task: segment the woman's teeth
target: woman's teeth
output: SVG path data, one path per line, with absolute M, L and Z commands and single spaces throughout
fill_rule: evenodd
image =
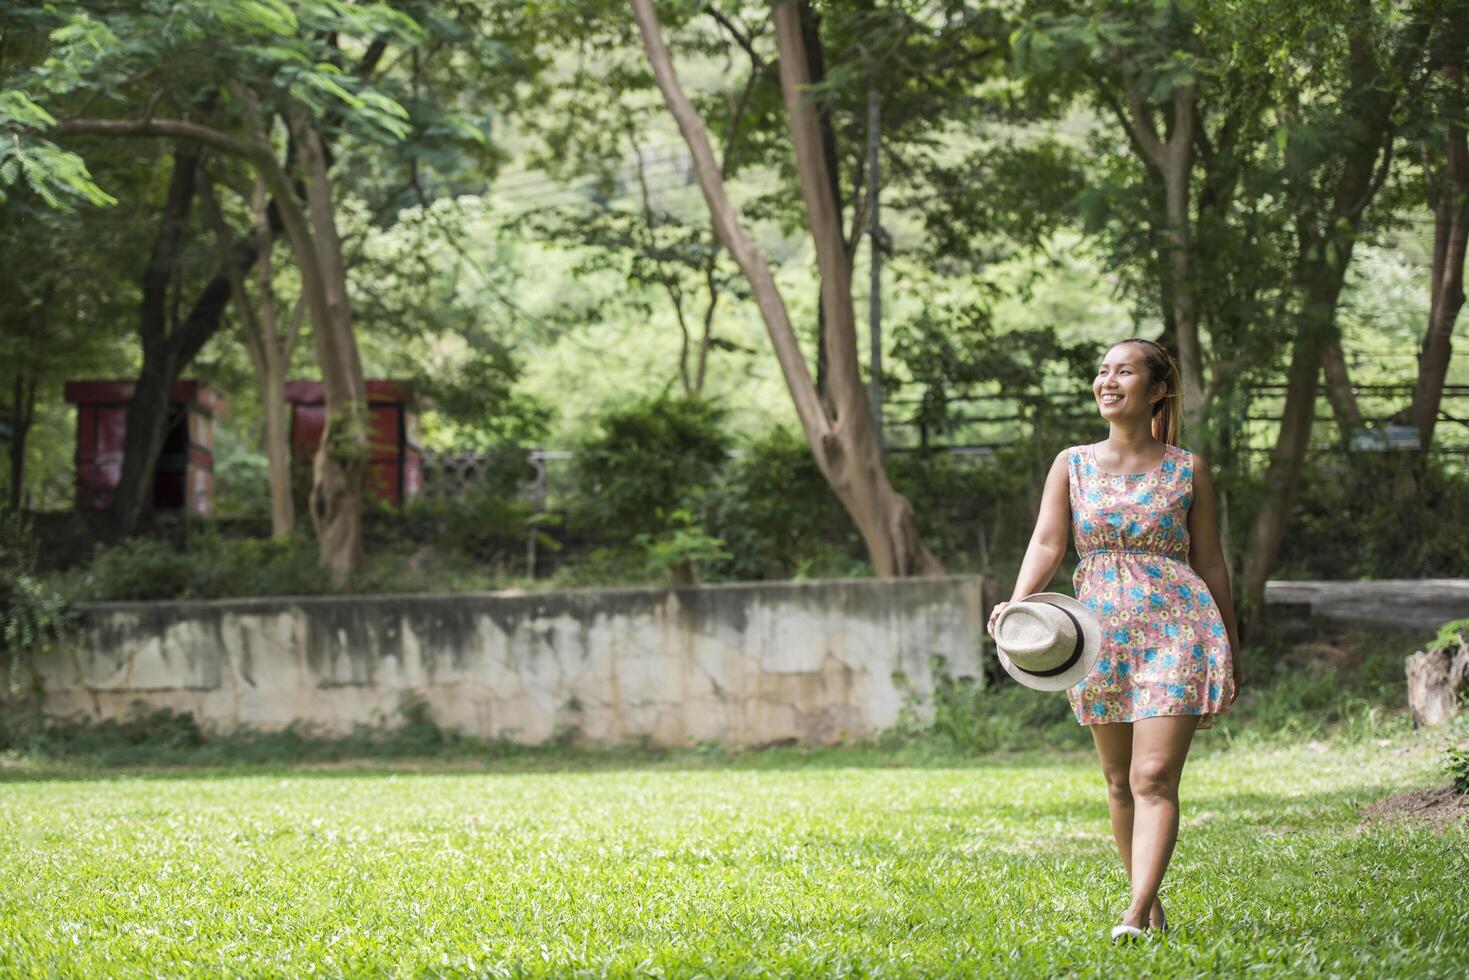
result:
M 1105 394 L 1101 396 L 1101 404 L 1115 404 L 1121 400 L 1121 395 L 1109 395 Z

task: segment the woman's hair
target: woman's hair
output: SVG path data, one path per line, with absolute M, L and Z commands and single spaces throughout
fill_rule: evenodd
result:
M 1152 406 L 1152 432 L 1154 437 L 1167 444 L 1177 445 L 1180 433 L 1182 411 L 1181 380 L 1177 365 L 1166 348 L 1154 341 L 1142 338 L 1130 338 L 1117 342 L 1113 347 L 1123 344 L 1136 344 L 1142 348 L 1149 375 L 1149 391 L 1161 381 L 1166 384 L 1164 396 Z

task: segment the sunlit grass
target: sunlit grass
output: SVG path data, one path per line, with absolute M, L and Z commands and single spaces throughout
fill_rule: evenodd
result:
M 555 771 L 246 770 L 117 776 L 14 769 L 0 785 L 0 974 L 89 976 L 150 973 L 596 975 L 1112 975 L 1121 970 L 1165 975 L 1226 973 L 1450 976 L 1469 972 L 1469 912 L 1459 898 L 1469 874 L 1469 833 L 1361 823 L 1360 805 L 1401 788 L 1443 781 L 1433 746 L 1427 740 L 1216 752 L 1205 733 L 1185 773 L 1184 831 L 1165 893 L 1175 931 L 1132 949 L 1114 949 L 1103 938 L 1125 904 L 1125 884 L 1110 843 L 1100 776 L 1087 754 L 894 765 L 879 751 L 757 753 L 702 763 L 697 755 L 674 755 L 645 767 L 614 766 Z

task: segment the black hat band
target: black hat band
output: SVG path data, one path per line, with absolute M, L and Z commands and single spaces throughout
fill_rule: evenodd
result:
M 1049 677 L 1058 675 L 1068 670 L 1079 662 L 1085 647 L 1083 631 L 1079 622 L 1071 611 L 1062 606 L 1047 601 L 1047 604 L 1061 610 L 1071 621 L 1074 627 L 1076 640 L 1074 649 L 1068 660 L 1056 667 L 1045 671 L 1030 671 L 1016 663 L 1015 666 L 1029 675 L 1037 677 Z

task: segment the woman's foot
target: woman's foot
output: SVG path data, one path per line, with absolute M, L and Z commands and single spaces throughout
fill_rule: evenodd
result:
M 1155 929 L 1161 931 L 1166 931 L 1168 927 L 1166 915 L 1160 900 L 1155 898 L 1148 917 L 1148 928 Z

